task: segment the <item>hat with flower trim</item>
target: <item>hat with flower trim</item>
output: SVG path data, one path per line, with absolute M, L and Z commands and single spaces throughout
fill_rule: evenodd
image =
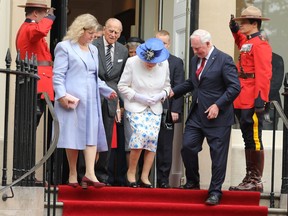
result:
M 169 56 L 170 55 L 168 50 L 165 48 L 164 44 L 160 39 L 156 38 L 151 38 L 147 40 L 142 44 L 137 47 L 136 52 L 136 53 L 140 59 L 146 62 L 153 63 L 159 63 L 165 61 Z

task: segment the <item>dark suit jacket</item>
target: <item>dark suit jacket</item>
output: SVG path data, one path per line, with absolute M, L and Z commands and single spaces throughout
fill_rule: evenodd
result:
M 270 101 L 275 100 L 281 105 L 281 100 L 279 91 L 282 85 L 282 83 L 284 75 L 284 65 L 283 58 L 279 55 L 273 52 L 272 55 L 272 77 L 271 82 L 269 95 L 269 99 Z
M 128 52 L 127 48 L 118 42 L 115 42 L 113 67 L 111 71 L 112 76 L 108 79 L 105 75 L 107 72 L 105 56 L 105 49 L 104 44 L 103 37 L 101 37 L 94 41 L 93 40 L 93 44 L 98 48 L 99 62 L 99 76 L 102 80 L 106 82 L 106 84 L 112 88 L 116 91 L 118 91 L 117 88 L 117 84 L 123 71 L 126 61 L 128 57 Z M 117 103 L 118 98 L 114 100 L 107 100 L 108 105 L 109 113 L 108 113 L 110 117 L 114 117 L 116 113 Z M 104 112 L 103 115 L 105 115 Z
M 228 126 L 234 124 L 234 115 L 233 102 L 240 92 L 240 83 L 238 77 L 237 69 L 233 61 L 232 57 L 215 48 L 211 54 L 201 75 L 200 81 L 199 82 L 196 76 L 197 65 L 199 58 L 195 55 L 191 60 L 191 65 L 189 77 L 184 83 L 173 88 L 175 98 L 193 90 L 192 103 L 187 119 L 190 118 L 194 107 L 197 102 L 201 120 L 204 127 L 211 127 Z M 217 118 L 212 120 L 207 119 L 207 114 L 203 112 L 214 103 L 219 107 L 219 113 Z
M 169 58 L 168 59 L 170 76 L 170 80 L 171 88 L 173 88 L 178 85 L 184 82 L 185 80 L 185 76 L 184 78 L 185 73 L 184 72 L 184 68 L 182 59 L 170 54 Z M 181 114 L 183 111 L 183 97 L 179 97 L 178 99 L 173 98 L 169 100 L 171 112 L 175 112 Z M 163 105 L 164 109 L 168 107 L 166 101 Z M 178 122 L 179 122 L 181 118 L 180 117 Z

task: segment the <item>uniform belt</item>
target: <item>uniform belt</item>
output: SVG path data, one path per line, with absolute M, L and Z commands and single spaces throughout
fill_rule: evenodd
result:
M 53 62 L 51 61 L 37 61 L 37 65 L 40 66 L 53 66 Z
M 255 78 L 255 73 L 248 73 L 238 72 L 238 77 L 241 78 L 245 79 L 250 78 Z

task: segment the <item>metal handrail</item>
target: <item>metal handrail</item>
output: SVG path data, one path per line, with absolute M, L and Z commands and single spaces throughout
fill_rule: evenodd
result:
M 2 196 L 2 200 L 6 202 L 7 198 L 13 198 L 14 196 L 13 192 L 12 187 L 30 175 L 42 166 L 50 157 L 56 148 L 59 137 L 59 122 L 55 112 L 52 104 L 46 92 L 43 93 L 43 94 L 49 110 L 53 119 L 54 131 L 50 146 L 48 150 L 44 156 L 40 159 L 36 165 L 23 175 L 19 178 L 10 184 L 1 189 L 0 188 L 0 193 L 2 193 L 8 189 L 9 188 L 11 189 L 12 195 L 13 196 L 8 196 L 5 192 Z
M 280 105 L 277 101 L 270 101 L 270 104 L 274 104 L 273 105 L 276 109 L 276 110 L 280 116 L 280 117 L 282 120 L 286 128 L 288 129 L 288 120 L 283 110 Z
M 273 135 L 272 140 L 273 138 L 272 147 L 272 157 L 271 178 L 271 182 L 270 201 L 270 208 L 274 208 L 275 206 L 274 181 L 275 160 L 275 139 L 276 135 L 275 126 L 275 122 L 276 110 L 283 122 L 283 124 L 288 130 L 288 121 L 286 116 L 283 110 L 280 105 L 277 101 L 270 101 L 270 106 L 275 108 L 274 110 Z

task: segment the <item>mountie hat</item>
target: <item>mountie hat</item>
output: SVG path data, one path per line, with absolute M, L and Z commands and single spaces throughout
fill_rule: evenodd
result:
M 48 7 L 47 2 L 47 0 L 27 0 L 26 5 L 18 5 L 18 7 L 27 8 L 25 7 L 30 7 L 41 8 L 48 9 L 51 7 Z
M 265 21 L 270 20 L 269 18 L 262 17 L 262 13 L 261 10 L 254 6 L 250 6 L 248 7 L 241 12 L 241 16 L 239 17 L 234 18 L 233 20 L 238 21 L 244 19 L 257 19 Z
M 169 52 L 164 46 L 164 44 L 160 39 L 156 38 L 151 38 L 147 40 L 146 41 L 146 42 L 138 46 L 136 50 L 136 53 L 140 59 L 146 62 L 153 63 L 159 63 L 165 61 L 169 56 Z

